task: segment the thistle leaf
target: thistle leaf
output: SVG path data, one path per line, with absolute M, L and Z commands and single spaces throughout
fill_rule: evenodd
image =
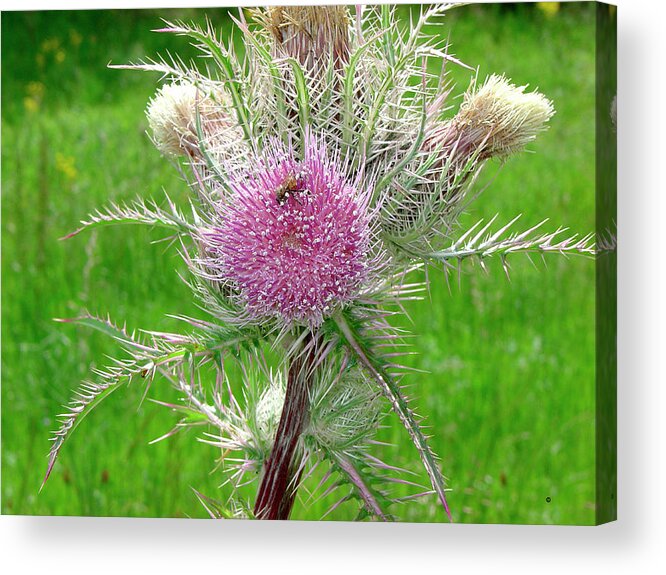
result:
M 252 518 L 252 512 L 248 507 L 237 502 L 231 501 L 231 507 L 225 504 L 220 501 L 202 494 L 198 490 L 191 488 L 197 498 L 211 518 L 216 519 L 227 519 Z
M 172 201 L 167 196 L 168 210 L 158 207 L 155 202 L 138 199 L 130 203 L 118 204 L 112 204 L 89 215 L 87 220 L 82 220 L 80 228 L 60 239 L 65 240 L 73 237 L 85 230 L 114 225 L 125 224 L 141 224 L 170 229 L 180 235 L 190 234 L 196 229 L 194 225 L 188 221 Z
M 75 324 L 94 329 L 108 336 L 127 344 L 134 345 L 140 343 L 135 339 L 134 334 L 128 333 L 125 326 L 121 327 L 112 322 L 110 318 L 104 319 L 87 313 L 77 318 L 55 318 L 54 321 L 61 323 L 68 323 Z
M 47 470 L 40 489 L 44 487 L 52 471 L 60 451 L 65 441 L 91 411 L 112 393 L 124 384 L 129 384 L 134 376 L 142 370 L 136 364 L 132 363 L 123 368 L 115 367 L 98 383 L 86 381 L 82 383 L 74 398 L 70 403 L 65 414 L 58 416 L 62 421 L 60 428 L 56 431 L 51 439 L 53 443 L 49 453 Z
M 383 510 L 378 499 L 386 499 L 380 494 L 375 493 L 369 482 L 364 479 L 362 471 L 357 466 L 352 458 L 340 455 L 336 457 L 337 467 L 344 473 L 350 482 L 355 488 L 367 511 L 383 521 L 390 521 L 391 519 Z
M 482 221 L 477 222 L 473 227 L 444 249 L 420 254 L 425 261 L 446 263 L 450 260 L 456 260 L 460 262 L 466 259 L 475 258 L 482 262 L 484 258 L 495 256 L 503 258 L 514 253 L 546 253 L 573 254 L 589 256 L 594 256 L 597 252 L 594 241 L 594 235 L 590 234 L 580 237 L 576 234 L 566 235 L 567 228 L 559 228 L 552 232 L 540 232 L 540 228 L 548 221 L 544 220 L 523 232 L 510 232 L 511 229 L 520 217 L 516 217 L 495 232 L 489 231 L 497 216 L 495 216 L 472 237 L 472 232 L 481 226 Z
M 382 35 L 387 32 L 381 30 L 376 37 L 361 45 L 355 50 L 351 56 L 350 61 L 345 71 L 343 96 L 344 100 L 343 129 L 343 141 L 349 150 L 352 145 L 352 141 L 354 133 L 352 129 L 354 114 L 355 88 L 355 83 L 356 71 L 359 63 L 367 51 L 374 46 L 374 42 Z
M 284 98 L 284 94 L 283 79 L 279 69 L 270 53 L 258 40 L 257 36 L 250 31 L 246 23 L 240 21 L 233 16 L 230 16 L 232 20 L 244 34 L 245 38 L 249 41 L 254 52 L 258 57 L 260 61 L 267 69 L 271 77 L 277 110 L 276 120 L 279 126 L 279 131 L 284 139 L 288 131 L 288 126 L 286 121 L 288 114 Z
M 61 424 L 58 430 L 54 432 L 47 469 L 41 489 L 48 479 L 61 449 L 66 440 L 92 410 L 117 389 L 130 383 L 138 375 L 143 378 L 153 375 L 156 370 L 172 369 L 188 361 L 193 353 L 209 359 L 218 355 L 223 348 L 238 347 L 245 341 L 240 337 L 231 338 L 227 333 L 207 331 L 204 340 L 200 342 L 193 338 L 188 341 L 179 341 L 180 347 L 174 347 L 171 334 L 151 334 L 160 345 L 150 346 L 144 344 L 123 328 L 118 327 L 108 319 L 102 319 L 88 314 L 78 318 L 57 321 L 87 326 L 106 334 L 121 342 L 132 357 L 125 360 L 116 360 L 114 365 L 104 371 L 96 371 L 99 381 L 84 381 L 76 392 L 65 413 L 60 416 Z M 201 407 L 194 398 L 189 397 L 194 404 Z M 177 383 L 182 384 L 181 380 L 177 378 Z M 201 408 L 202 413 L 209 414 Z
M 294 77 L 297 99 L 303 144 L 304 148 L 306 138 L 309 133 L 310 118 L 309 114 L 310 108 L 310 98 L 304 73 L 299 62 L 293 58 L 288 58 L 287 61 L 291 66 Z
M 376 356 L 371 348 L 366 344 L 357 329 L 342 313 L 338 313 L 334 319 L 344 340 L 359 362 L 380 386 L 384 394 L 390 402 L 393 409 L 407 430 L 419 454 L 430 479 L 431 483 L 451 521 L 451 516 L 445 494 L 445 480 L 438 467 L 435 456 L 428 444 L 425 436 L 398 385 L 386 370 L 381 359 Z

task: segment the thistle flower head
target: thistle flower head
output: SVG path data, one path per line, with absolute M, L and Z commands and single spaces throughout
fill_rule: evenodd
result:
M 219 415 L 217 433 L 206 434 L 204 441 L 226 451 L 235 452 L 237 456 L 231 460 L 228 471 L 240 478 L 248 471 L 259 471 L 264 464 L 273 445 L 283 406 L 285 395 L 285 385 L 283 375 L 280 371 L 275 372 L 267 368 L 259 356 L 248 356 L 250 369 L 243 369 L 243 383 L 244 391 L 242 399 L 234 396 L 230 390 L 226 405 L 219 403 L 216 410 Z
M 546 123 L 554 113 L 552 102 L 538 92 L 525 92 L 526 86 L 517 87 L 502 76 L 491 75 L 481 87 L 467 93 L 453 124 L 455 131 L 469 149 L 478 148 L 482 159 L 496 156 L 504 157 L 520 151 L 546 128 Z
M 331 57 L 336 67 L 349 60 L 349 14 L 346 6 L 334 6 L 322 7 L 302 6 L 278 7 L 270 7 L 258 18 L 272 34 L 277 50 L 284 55 L 294 57 L 308 70 L 320 69 Z
M 164 85 L 149 102 L 146 112 L 150 129 L 157 148 L 167 156 L 196 155 L 200 152 L 199 132 L 197 128 L 197 115 L 199 118 L 199 124 L 204 136 L 219 139 L 235 126 L 226 111 L 229 104 L 225 92 L 219 89 L 209 94 L 192 84 L 183 82 Z
M 320 447 L 343 451 L 364 445 L 366 440 L 376 431 L 382 416 L 381 396 L 360 368 L 351 368 L 338 375 L 324 372 L 326 377 L 317 382 L 311 394 L 311 412 L 307 433 Z
M 410 168 L 412 172 L 424 174 L 412 185 L 395 186 L 383 210 L 383 227 L 387 237 L 404 248 L 409 247 L 411 255 L 431 251 L 448 236 L 462 207 L 465 195 L 485 161 L 493 157 L 503 158 L 520 151 L 544 129 L 554 110 L 551 102 L 538 92 L 525 92 L 525 86 L 517 87 L 501 76 L 491 75 L 481 87 L 467 91 L 459 111 L 452 119 L 444 121 L 438 118 L 428 123 L 419 156 Z
M 256 413 L 255 417 L 259 433 L 265 441 L 271 442 L 274 438 L 279 422 L 285 398 L 285 385 L 280 371 L 275 374 L 271 374 L 269 381 L 270 383 L 264 391 L 258 401 L 256 407 Z
M 230 283 L 240 295 L 241 302 L 251 317 L 258 320 L 275 319 L 312 325 L 317 325 L 337 307 L 355 298 L 372 272 L 373 259 L 371 252 L 372 233 L 368 205 L 371 191 L 358 180 L 354 183 L 348 179 L 338 157 L 329 155 L 325 144 L 310 135 L 306 141 L 303 159 L 299 161 L 291 147 L 275 141 L 264 149 L 264 158 L 256 160 L 251 168 L 231 176 L 229 184 L 231 192 L 218 206 L 219 221 L 203 234 L 208 268 L 215 271 L 217 279 Z

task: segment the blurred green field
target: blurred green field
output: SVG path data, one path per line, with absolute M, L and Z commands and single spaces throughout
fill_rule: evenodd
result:
M 182 201 L 187 190 L 172 167 L 160 157 L 145 134 L 144 107 L 156 87 L 157 75 L 107 69 L 106 65 L 167 52 L 194 55 L 182 39 L 148 32 L 160 26 L 160 17 L 202 21 L 206 12 L 216 25 L 229 28 L 226 10 L 189 10 L 2 13 L 2 514 L 206 517 L 189 486 L 216 497 L 221 476 L 214 468 L 215 449 L 197 442 L 191 432 L 151 446 L 147 443 L 170 429 L 176 419 L 162 407 L 140 400 L 143 390 L 137 386 L 113 395 L 80 426 L 66 445 L 47 487 L 38 494 L 56 414 L 92 366 L 101 366 L 118 348 L 101 335 L 51 321 L 55 317 L 74 317 L 86 309 L 138 328 L 161 330 L 181 328 L 167 313 L 201 315 L 176 272 L 183 267 L 175 251 L 151 242 L 161 235 L 139 227 L 111 228 L 59 242 L 87 213 L 109 201 L 160 195 L 163 188 Z M 589 260 L 553 256 L 535 269 L 525 256 L 514 256 L 510 283 L 496 261 L 488 274 L 470 266 L 449 292 L 443 275 L 433 272 L 430 298 L 409 307 L 419 353 L 411 362 L 430 373 L 407 377 L 419 413 L 427 417 L 435 450 L 451 485 L 450 503 L 455 522 L 594 524 L 594 263 Z M 524 229 L 549 216 L 553 229 L 561 224 L 583 234 L 594 229 L 594 6 L 585 3 L 564 5 L 554 15 L 530 6 L 477 5 L 458 8 L 446 17 L 453 52 L 466 63 L 479 67 L 479 74 L 504 73 L 518 83 L 537 87 L 553 100 L 557 111 L 549 131 L 530 147 L 533 152 L 489 168 L 482 179 L 497 178 L 472 207 L 467 222 L 499 213 L 503 222 L 522 212 Z M 394 420 L 381 436 L 397 445 L 381 454 L 393 464 L 417 469 L 418 458 L 405 431 Z M 407 521 L 443 521 L 446 516 L 430 499 L 395 510 Z M 294 519 L 318 519 L 327 510 L 327 500 L 309 507 L 297 501 Z M 168 400 L 174 395 L 165 384 L 155 384 L 148 396 Z M 468 86 L 469 71 L 451 69 L 460 91 Z M 354 509 L 342 506 L 329 519 L 352 519 Z

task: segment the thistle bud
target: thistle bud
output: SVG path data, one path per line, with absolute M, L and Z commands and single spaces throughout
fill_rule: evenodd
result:
M 330 58 L 336 68 L 349 61 L 349 14 L 346 6 L 292 6 L 288 7 L 269 7 L 261 19 L 264 25 L 271 33 L 275 41 L 276 52 L 280 55 L 296 58 L 302 66 L 311 71 L 323 68 Z
M 276 374 L 272 374 L 269 385 L 261 396 L 257 404 L 255 417 L 258 431 L 262 441 L 268 444 L 272 443 L 279 423 L 285 398 L 285 385 L 280 373 Z
M 554 113 L 553 103 L 538 92 L 525 92 L 526 86 L 517 87 L 501 76 L 491 75 L 480 88 L 467 93 L 458 113 L 451 124 L 454 133 L 449 135 L 454 136 L 460 141 L 459 150 L 471 153 L 478 151 L 480 159 L 495 157 L 503 158 L 520 151 L 546 128 L 546 123 Z
M 483 161 L 493 157 L 504 158 L 520 151 L 542 131 L 554 111 L 552 103 L 539 92 L 525 92 L 525 87 L 517 87 L 501 76 L 491 75 L 480 88 L 467 92 L 456 116 L 446 121 L 435 120 L 429 124 L 422 148 L 421 166 L 416 165 L 411 169 L 422 172 L 421 180 L 408 191 L 394 190 L 385 206 L 383 218 L 383 229 L 390 238 L 404 245 L 407 240 L 415 250 L 434 244 L 441 235 L 440 228 L 448 229 L 448 222 L 457 216 L 467 189 L 476 176 Z M 424 165 L 428 165 L 427 171 L 419 170 Z
M 312 393 L 310 418 L 306 434 L 319 445 L 331 450 L 343 452 L 361 444 L 375 432 L 383 416 L 381 396 L 362 371 L 355 367 L 338 376 L 333 386 L 327 379 L 317 382 Z
M 230 136 L 230 131 L 238 131 L 227 112 L 228 106 L 228 98 L 222 90 L 206 93 L 192 84 L 168 84 L 162 87 L 150 102 L 146 112 L 150 129 L 157 148 L 164 154 L 173 156 L 186 155 L 193 157 L 200 156 L 200 135 L 197 126 L 197 114 L 202 134 L 206 140 L 207 148 L 214 144 L 219 148 L 223 140 L 236 140 Z

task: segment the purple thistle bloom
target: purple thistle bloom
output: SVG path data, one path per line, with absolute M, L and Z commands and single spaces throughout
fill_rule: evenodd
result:
M 353 183 L 349 181 L 337 155 L 329 158 L 325 144 L 312 136 L 307 136 L 302 162 L 296 159 L 294 149 L 279 142 L 271 142 L 264 151 L 264 158 L 251 162 L 252 167 L 231 176 L 229 184 L 231 192 L 217 207 L 220 220 L 204 233 L 207 266 L 218 279 L 234 286 L 251 319 L 262 320 L 270 318 L 316 326 L 335 309 L 355 298 L 364 287 L 371 265 L 371 217 L 368 206 L 371 194 L 370 185 L 364 188 L 360 177 Z

